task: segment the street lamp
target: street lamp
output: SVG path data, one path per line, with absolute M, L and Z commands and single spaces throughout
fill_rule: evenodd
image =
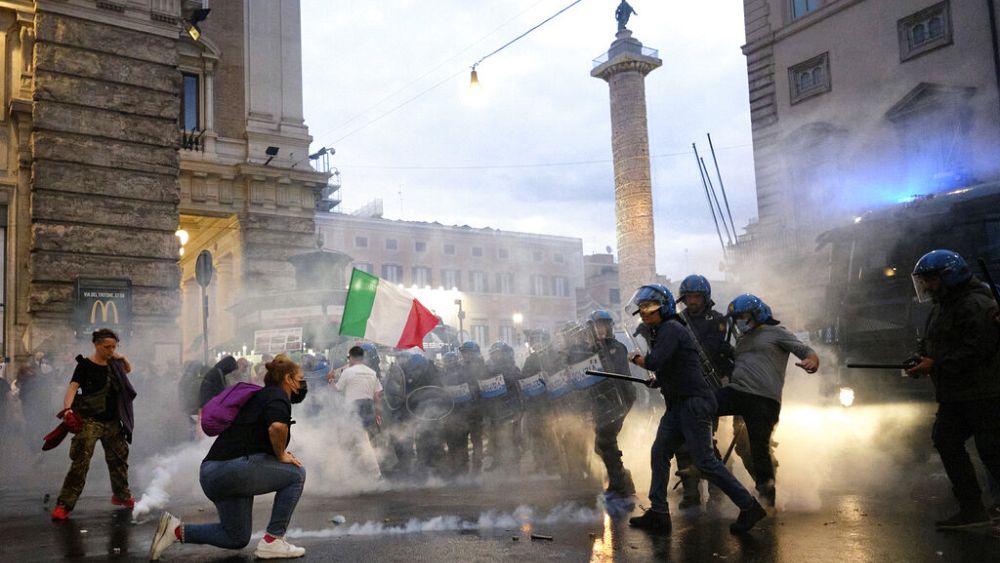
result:
M 463 336 L 464 331 L 463 326 L 463 321 L 465 317 L 465 313 L 462 307 L 462 299 L 455 299 L 454 304 L 458 306 L 458 315 L 457 315 L 459 327 L 458 339 L 461 343 Z

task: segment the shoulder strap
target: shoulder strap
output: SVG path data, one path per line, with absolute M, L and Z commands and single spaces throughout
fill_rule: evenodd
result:
M 704 350 L 699 340 L 697 335 L 692 328 L 688 317 L 685 310 L 677 314 L 684 320 L 683 324 L 693 340 L 701 362 L 704 374 L 706 380 L 713 389 L 721 388 L 722 385 L 714 366 L 711 362 Z

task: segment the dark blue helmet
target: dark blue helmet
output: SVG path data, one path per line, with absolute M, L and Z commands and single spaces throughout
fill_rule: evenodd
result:
M 415 378 L 421 375 L 428 370 L 430 364 L 426 357 L 420 353 L 409 352 L 399 356 L 400 366 L 408 378 Z
M 497 361 L 514 362 L 514 350 L 510 345 L 502 341 L 496 341 L 489 347 L 489 356 L 491 360 Z
M 953 288 L 968 282 L 973 275 L 966 261 L 957 253 L 951 250 L 939 249 L 930 252 L 921 257 L 917 262 L 912 273 L 913 276 L 922 276 L 932 274 L 936 274 L 940 276 L 943 285 L 947 288 Z
M 462 343 L 459 347 L 459 352 L 470 352 L 481 353 L 481 349 L 478 343 L 474 341 L 469 340 Z
M 610 313 L 604 310 L 595 310 L 589 315 L 589 320 L 595 323 L 599 321 L 605 321 L 614 324 L 614 319 Z
M 679 287 L 678 300 L 683 301 L 688 294 L 703 294 L 706 302 L 711 302 L 711 286 L 707 278 L 700 275 L 694 274 L 686 277 L 681 283 Z
M 660 304 L 660 315 L 665 320 L 676 315 L 676 306 L 674 298 L 669 289 L 660 284 L 649 284 L 640 287 L 635 293 L 629 303 L 629 307 L 633 315 L 638 314 L 640 303 L 649 302 L 655 302 Z
M 461 367 L 462 360 L 461 356 L 458 352 L 450 351 L 442 355 L 442 366 L 447 370 L 457 369 Z
M 728 305 L 727 316 L 732 317 L 736 317 L 745 313 L 750 313 L 752 318 L 758 325 L 769 324 L 779 324 L 773 317 L 771 308 L 758 297 L 752 294 L 746 293 L 737 297 Z

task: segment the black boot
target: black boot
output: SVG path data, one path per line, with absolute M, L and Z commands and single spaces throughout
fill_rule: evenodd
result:
M 753 526 L 767 515 L 765 509 L 756 500 L 750 508 L 741 510 L 736 521 L 730 525 L 730 532 L 733 534 L 740 534 L 748 532 Z
M 629 470 L 624 470 L 609 477 L 609 484 L 606 493 L 610 495 L 622 497 L 629 497 L 635 495 L 635 487 Z
M 671 521 L 669 513 L 660 513 L 647 510 L 642 516 L 634 517 L 629 520 L 629 525 L 637 528 L 644 529 L 656 533 L 669 533 L 671 529 Z
M 937 529 L 958 529 L 985 526 L 991 524 L 991 520 L 989 514 L 981 507 L 963 508 L 956 514 L 944 520 L 938 521 L 934 524 Z

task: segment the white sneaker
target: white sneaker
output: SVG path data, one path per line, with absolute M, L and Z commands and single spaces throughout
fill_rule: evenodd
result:
M 278 537 L 268 544 L 263 537 L 258 543 L 255 552 L 256 559 L 269 559 L 292 558 L 302 557 L 305 553 L 305 548 L 297 547 L 289 543 L 282 537 Z
M 153 561 L 159 560 L 160 554 L 177 541 L 175 531 L 176 527 L 181 525 L 181 520 L 168 512 L 164 512 L 161 516 L 157 529 L 152 541 L 150 549 L 150 560 Z

